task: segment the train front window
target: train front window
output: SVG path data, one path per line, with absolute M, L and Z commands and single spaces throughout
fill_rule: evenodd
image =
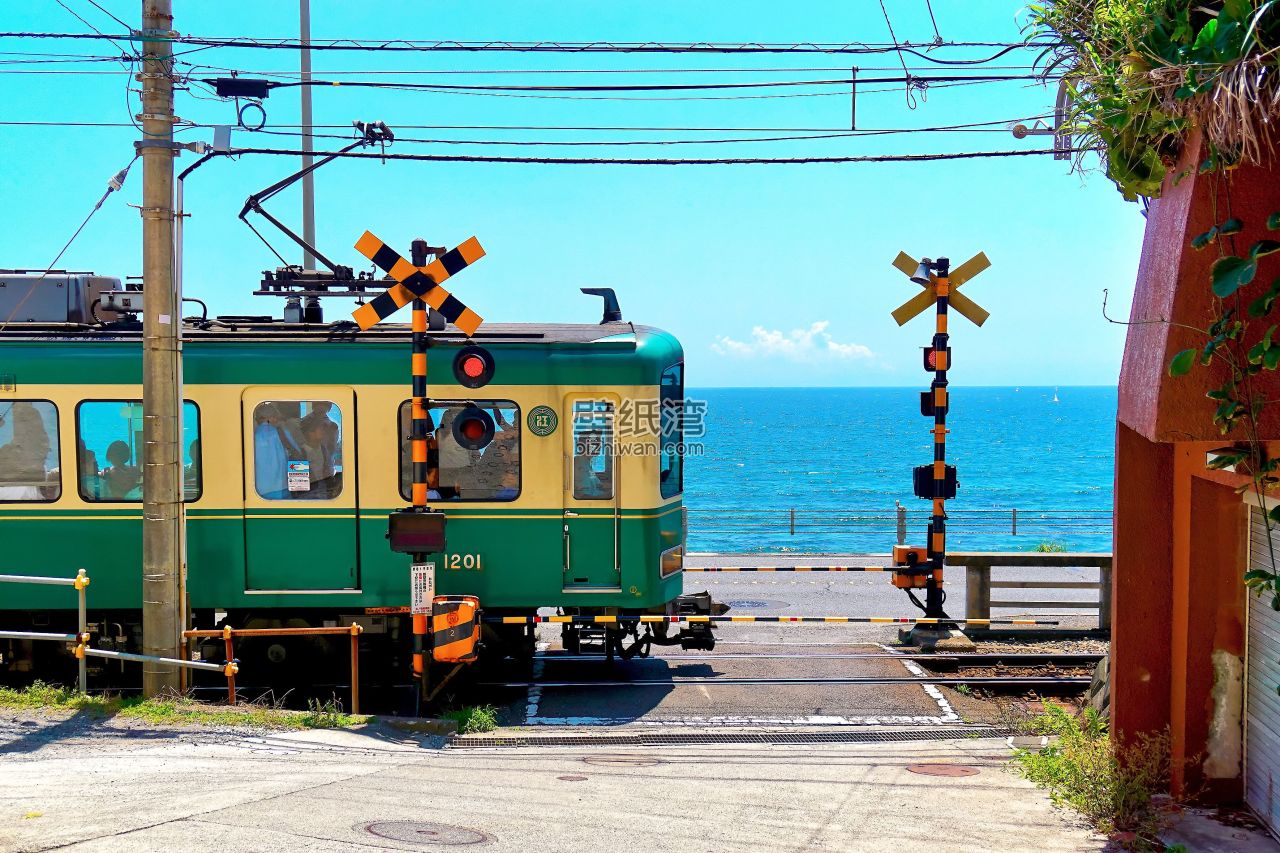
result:
M 330 500 L 338 497 L 343 489 L 342 415 L 338 406 L 330 401 L 263 401 L 253 411 L 253 431 L 255 486 L 259 496 L 268 500 Z
M 50 401 L 30 400 L 0 401 L 0 502 L 44 502 L 57 500 L 61 494 L 61 478 L 58 458 L 58 420 L 56 407 Z
M 88 502 L 137 502 L 142 500 L 143 405 L 140 400 L 83 401 L 77 408 L 77 466 L 80 497 Z M 183 408 L 183 452 L 184 502 L 196 501 L 201 493 L 200 429 L 198 408 L 192 401 L 185 401 Z
M 660 388 L 661 424 L 660 484 L 662 498 L 669 498 L 681 493 L 683 470 L 681 451 L 684 440 L 684 399 L 683 364 L 676 364 L 663 371 Z
M 521 411 L 515 402 L 507 400 L 440 400 L 430 402 L 428 409 L 429 422 L 428 453 L 428 501 L 515 501 L 521 492 Z M 466 448 L 454 435 L 454 421 L 472 406 L 479 408 L 493 420 L 493 439 L 478 449 Z M 401 498 L 411 500 L 412 457 L 410 439 L 411 404 L 407 400 L 399 408 L 400 466 L 399 483 Z

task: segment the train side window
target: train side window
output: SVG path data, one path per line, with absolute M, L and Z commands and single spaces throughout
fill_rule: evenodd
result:
M 663 498 L 673 497 L 682 492 L 683 462 L 680 451 L 684 441 L 684 405 L 683 364 L 676 364 L 667 369 L 662 373 L 660 391 L 661 415 L 660 491 Z
M 137 502 L 142 500 L 143 407 L 141 400 L 97 400 L 81 402 L 77 408 L 78 489 L 82 499 L 91 502 Z M 183 401 L 183 459 L 184 503 L 198 500 L 202 491 L 199 408 L 192 401 Z
M 614 466 L 613 451 L 614 411 L 612 402 L 598 400 L 575 401 L 573 412 L 573 433 L 574 447 L 572 473 L 573 487 L 573 498 L 581 500 L 608 500 L 614 497 Z
M 56 407 L 52 402 L 43 400 L 0 400 L 0 502 L 51 502 L 61 497 L 61 475 L 59 463 L 58 416 Z
M 259 496 L 268 500 L 331 500 L 341 495 L 343 484 L 342 436 L 342 416 L 339 407 L 331 401 L 263 401 L 253 411 L 255 487 Z
M 521 493 L 521 413 L 517 404 L 509 400 L 439 400 L 430 402 L 428 412 L 431 428 L 430 439 L 437 451 L 428 458 L 438 463 L 429 473 L 428 499 L 434 501 L 515 501 Z M 485 447 L 475 451 L 464 447 L 453 438 L 452 425 L 457 415 L 473 404 L 487 412 L 494 421 L 494 439 Z M 409 440 L 411 403 L 405 400 L 399 408 L 400 465 L 399 485 L 401 498 L 411 501 L 411 445 Z

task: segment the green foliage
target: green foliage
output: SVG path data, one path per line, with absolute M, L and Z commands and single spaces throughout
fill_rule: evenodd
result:
M 443 714 L 444 718 L 456 721 L 458 725 L 458 733 L 462 735 L 488 732 L 496 729 L 498 725 L 497 710 L 494 706 L 485 705 L 476 707 L 469 707 L 448 711 Z
M 1061 553 L 1067 550 L 1066 545 L 1060 542 L 1047 540 L 1037 543 L 1031 550 L 1036 553 Z
M 1046 701 L 1044 714 L 1033 719 L 1027 727 L 1031 732 L 1052 737 L 1054 741 L 1039 750 L 1018 750 L 1014 756 L 1026 778 L 1049 791 L 1055 803 L 1074 807 L 1103 832 L 1133 833 L 1133 845 L 1139 849 L 1155 849 L 1158 821 L 1151 805 L 1152 796 L 1163 790 L 1169 768 L 1169 744 L 1167 735 L 1141 736 L 1128 744 L 1115 740 L 1108 734 L 1106 721 L 1091 707 L 1078 716 L 1058 704 Z
M 1201 350 L 1184 349 L 1171 358 L 1169 375 L 1176 377 L 1188 374 L 1197 360 L 1206 367 L 1216 359 L 1226 367 L 1219 384 L 1205 393 L 1216 406 L 1212 418 L 1223 434 L 1243 433 L 1242 440 L 1231 448 L 1218 452 L 1208 464 L 1209 469 L 1231 469 L 1250 478 L 1250 483 L 1243 490 L 1252 488 L 1258 507 L 1264 506 L 1264 494 L 1280 485 L 1280 457 L 1271 457 L 1258 429 L 1259 418 L 1269 402 L 1253 380 L 1258 374 L 1280 370 L 1280 324 L 1267 322 L 1280 296 L 1280 278 L 1274 279 L 1266 291 L 1249 301 L 1242 319 L 1238 312 L 1243 300 L 1239 291 L 1250 284 L 1257 273 L 1257 259 L 1280 251 L 1280 241 L 1264 239 L 1252 243 L 1246 255 L 1228 254 L 1222 238 L 1242 233 L 1245 224 L 1233 217 L 1192 240 L 1192 247 L 1200 248 L 1216 240 L 1222 255 L 1212 265 L 1212 291 L 1219 299 L 1219 314 L 1204 332 L 1207 340 Z M 1250 570 L 1243 575 L 1246 585 L 1258 596 L 1271 596 L 1271 606 L 1280 612 L 1280 576 L 1275 553 L 1270 553 L 1271 570 Z M 1267 528 L 1280 523 L 1280 506 L 1266 514 Z M 1269 215 L 1266 224 L 1271 231 L 1280 228 L 1280 211 Z
M 1102 151 L 1106 172 L 1127 199 L 1158 196 L 1169 169 L 1180 154 L 1186 135 L 1194 124 L 1206 130 L 1210 154 L 1200 171 L 1222 168 L 1239 161 L 1245 149 L 1252 155 L 1259 149 L 1252 123 L 1241 116 L 1267 110 L 1261 98 L 1240 97 L 1242 81 L 1264 79 L 1252 64 L 1275 63 L 1269 52 L 1280 32 L 1275 0 L 1205 0 L 1201 4 L 1180 0 L 1049 0 L 1029 5 L 1027 28 L 1032 39 L 1054 43 L 1041 57 L 1046 72 L 1062 72 L 1072 102 L 1066 124 L 1079 149 Z
M 313 703 L 307 712 L 293 711 L 258 703 L 231 706 L 202 703 L 180 696 L 145 699 L 103 694 L 82 695 L 70 688 L 37 681 L 25 689 L 0 687 L 0 708 L 37 712 L 79 712 L 98 716 L 140 721 L 157 726 L 241 726 L 300 729 L 348 727 L 368 722 L 370 717 L 344 714 L 336 702 Z

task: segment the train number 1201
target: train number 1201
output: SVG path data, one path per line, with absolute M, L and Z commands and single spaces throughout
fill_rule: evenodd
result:
M 462 570 L 483 571 L 481 554 L 444 554 L 444 568 L 447 570 L 458 571 Z

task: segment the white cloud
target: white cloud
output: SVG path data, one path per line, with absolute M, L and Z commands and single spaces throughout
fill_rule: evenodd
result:
M 712 351 L 720 355 L 743 358 L 758 356 L 777 356 L 794 361 L 814 362 L 828 360 L 868 359 L 873 357 L 872 351 L 864 345 L 855 343 L 843 343 L 835 340 L 827 331 L 830 321 L 816 321 L 806 329 L 794 329 L 789 332 L 767 329 L 762 326 L 755 326 L 752 330 L 750 340 L 742 341 L 725 336 L 717 336 L 711 347 Z

